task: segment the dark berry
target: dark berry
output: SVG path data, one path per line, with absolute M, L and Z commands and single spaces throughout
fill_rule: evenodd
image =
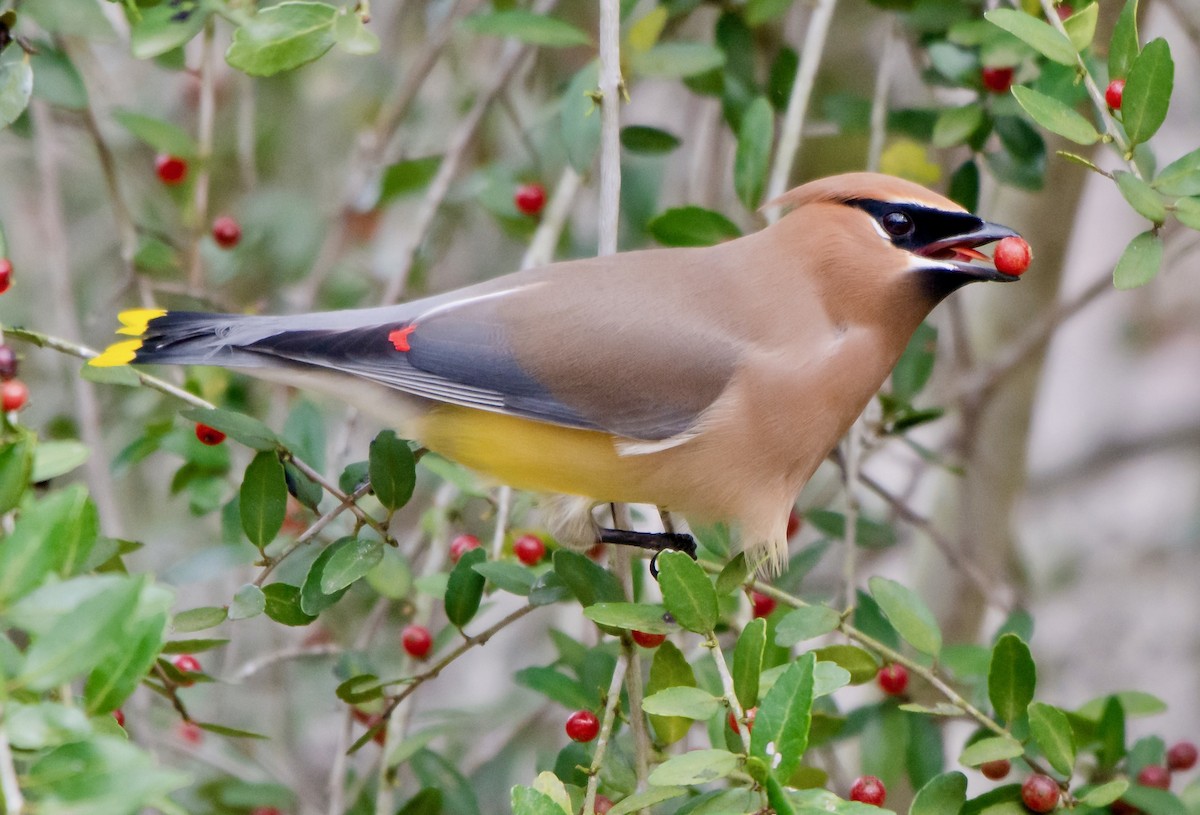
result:
M 213 446 L 221 444 L 226 438 L 226 434 L 216 429 L 201 423 L 197 423 L 195 430 L 196 438 L 202 443 L 209 446 Z
M 513 546 L 514 553 L 521 563 L 531 566 L 541 561 L 545 554 L 547 548 L 539 536 L 527 534 L 515 539 Z
M 0 379 L 5 381 L 13 379 L 16 375 L 18 370 L 18 360 L 14 351 L 8 345 L 0 345 Z
M 993 761 L 985 762 L 979 766 L 981 773 L 987 778 L 991 780 L 1001 780 L 1007 776 L 1011 770 L 1011 762 L 1007 759 L 999 759 Z
M 666 638 L 666 634 L 659 634 L 649 633 L 635 630 L 630 633 L 633 641 L 640 646 L 646 648 L 655 648 L 662 644 Z
M 892 663 L 882 667 L 877 674 L 877 681 L 881 689 L 886 693 L 893 696 L 903 694 L 907 687 L 909 679 L 908 671 L 903 665 Z
M 177 156 L 161 154 L 156 157 L 155 166 L 156 172 L 161 182 L 169 186 L 175 186 L 181 184 L 186 178 L 188 171 L 188 164 L 186 160 Z
M 1047 813 L 1055 809 L 1059 801 L 1060 791 L 1058 784 L 1052 779 L 1045 775 L 1036 773 L 1029 776 L 1022 785 L 1021 790 L 1022 800 L 1026 807 L 1036 813 Z
M 585 710 L 580 710 L 572 714 L 567 720 L 565 726 L 566 734 L 573 740 L 577 742 L 589 742 L 596 738 L 599 732 L 600 726 L 599 720 L 593 712 Z
M 756 591 L 751 593 L 752 612 L 753 618 L 760 618 L 769 616 L 776 608 L 777 602 L 774 598 L 762 593 Z
M 0 405 L 4 412 L 17 411 L 24 407 L 27 402 L 29 394 L 28 388 L 20 379 L 11 379 L 0 384 Z
M 237 220 L 231 216 L 223 215 L 214 220 L 211 233 L 214 240 L 221 248 L 228 249 L 235 247 L 239 243 L 241 236 L 241 229 Z
M 451 541 L 449 555 L 452 563 L 457 563 L 466 552 L 481 547 L 481 542 L 476 536 L 468 534 L 464 534 L 456 537 Z
M 10 288 L 12 281 L 13 266 L 10 260 L 6 258 L 0 258 L 0 294 L 2 294 Z
M 1014 71 L 1013 67 L 982 67 L 980 77 L 984 88 L 993 93 L 1000 94 L 1008 92 L 1013 83 Z
M 1124 88 L 1126 83 L 1124 79 L 1115 79 L 1108 84 L 1105 93 L 1105 100 L 1108 106 L 1113 110 L 1120 110 L 1122 105 Z
M 1166 767 L 1159 765 L 1146 765 L 1139 773 L 1137 777 L 1137 782 L 1142 786 L 1159 788 L 1164 790 L 1169 789 L 1171 777 L 1170 772 Z
M 1169 769 L 1177 771 L 1190 769 L 1196 765 L 1198 756 L 1197 746 L 1189 741 L 1180 741 L 1170 747 L 1167 753 L 1167 765 Z
M 537 183 L 521 184 L 514 193 L 514 204 L 521 213 L 532 216 L 540 213 L 545 205 L 546 195 L 544 187 Z
M 886 788 L 879 778 L 870 775 L 860 777 L 855 780 L 850 790 L 849 800 L 876 806 L 882 806 L 886 798 Z
M 403 630 L 401 637 L 402 645 L 406 652 L 417 659 L 425 659 L 432 649 L 433 639 L 429 630 L 423 626 L 414 624 L 406 626 Z

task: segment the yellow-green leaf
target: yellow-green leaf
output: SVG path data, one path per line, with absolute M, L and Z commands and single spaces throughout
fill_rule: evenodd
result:
M 1023 86 L 1014 86 L 1011 91 L 1021 106 L 1032 119 L 1043 127 L 1078 144 L 1089 145 L 1099 140 L 1100 135 L 1090 122 L 1070 107 L 1053 97 Z
M 1078 59 L 1076 49 L 1070 39 L 1044 21 L 1024 12 L 1013 9 L 1000 8 L 989 11 L 984 14 L 985 19 L 1017 37 L 1049 59 L 1064 65 L 1075 66 Z

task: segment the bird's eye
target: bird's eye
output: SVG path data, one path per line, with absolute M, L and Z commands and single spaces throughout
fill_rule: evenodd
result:
M 915 228 L 912 218 L 906 213 L 899 211 L 893 211 L 885 213 L 881 220 L 882 225 L 887 232 L 892 236 L 896 238 L 903 238 L 912 234 Z

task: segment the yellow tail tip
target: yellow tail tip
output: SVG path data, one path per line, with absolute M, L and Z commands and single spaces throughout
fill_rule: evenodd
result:
M 123 311 L 117 316 L 122 327 L 115 332 L 123 335 L 140 336 L 146 332 L 149 322 L 168 313 L 163 309 L 155 309 L 142 308 Z
M 136 339 L 117 342 L 111 345 L 101 353 L 89 360 L 88 365 L 95 367 L 115 367 L 128 364 L 134 361 L 136 354 L 142 343 L 140 339 Z

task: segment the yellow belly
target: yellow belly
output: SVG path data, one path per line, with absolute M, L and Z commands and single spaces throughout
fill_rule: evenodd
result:
M 521 489 L 582 495 L 602 501 L 653 502 L 655 497 L 643 493 L 643 484 L 647 467 L 643 457 L 620 457 L 614 447 L 614 436 L 601 432 L 568 428 L 465 407 L 444 405 L 434 409 L 419 421 L 416 434 L 427 447 L 464 465 Z

